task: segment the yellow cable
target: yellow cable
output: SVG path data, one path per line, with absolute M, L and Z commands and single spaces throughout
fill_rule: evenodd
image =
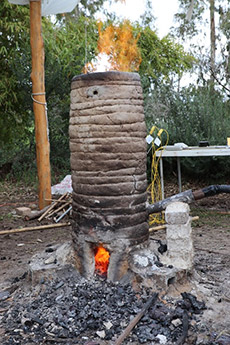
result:
M 158 169 L 159 165 L 159 163 L 162 153 L 167 145 L 168 145 L 169 137 L 168 132 L 164 129 L 159 129 L 158 127 L 154 126 L 150 129 L 150 134 L 153 138 L 152 145 L 152 152 L 151 175 L 151 182 L 147 189 L 148 192 L 150 192 L 150 203 L 154 203 L 161 200 L 162 198 L 161 182 L 159 173 Z M 151 225 L 154 223 L 161 224 L 165 223 L 164 217 L 163 213 L 160 213 L 156 214 L 151 214 L 149 218 L 149 224 Z M 160 151 L 161 153 L 158 158 L 156 155 L 156 151 L 157 152 Z M 165 133 L 166 135 L 166 139 L 162 138 L 162 137 Z M 154 136 L 155 134 L 155 138 L 154 140 Z

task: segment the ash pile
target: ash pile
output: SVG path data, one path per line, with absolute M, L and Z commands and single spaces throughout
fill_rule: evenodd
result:
M 73 274 L 54 281 L 41 281 L 32 291 L 19 288 L 12 294 L 12 298 L 0 302 L 1 315 L 1 325 L 0 329 L 1 339 L 1 345 L 24 344 L 63 344 L 67 345 L 80 344 L 88 345 L 119 344 L 117 341 L 127 327 L 143 309 L 154 294 L 154 300 L 132 330 L 126 334 L 122 344 L 210 344 L 229 344 L 215 341 L 215 335 L 210 336 L 208 341 L 198 340 L 200 331 L 204 334 L 209 329 L 200 329 L 200 322 L 205 305 L 203 301 L 198 301 L 196 297 L 189 293 L 182 293 L 179 299 L 173 299 L 166 296 L 159 296 L 147 288 L 134 288 L 130 285 L 123 285 L 119 283 L 113 283 L 98 277 L 88 281 L 73 272 Z

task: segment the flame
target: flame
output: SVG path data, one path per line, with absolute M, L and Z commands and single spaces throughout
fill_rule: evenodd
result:
M 98 42 L 98 51 L 99 53 L 96 60 L 86 64 L 83 70 L 84 73 L 92 72 L 97 71 L 98 66 L 103 56 L 107 56 L 108 63 L 104 67 L 105 70 L 115 70 L 129 72 L 138 71 L 141 61 L 141 54 L 137 44 L 140 36 L 140 34 L 136 35 L 134 34 L 134 30 L 131 24 L 128 20 L 124 20 L 123 22 L 118 25 L 111 24 L 105 28 L 103 28 L 103 24 L 100 20 L 98 23 L 98 31 L 99 35 Z
M 101 275 L 103 275 L 107 273 L 109 262 L 110 255 L 108 251 L 104 248 L 103 247 L 99 247 L 96 249 L 95 258 L 95 271 L 96 271 Z

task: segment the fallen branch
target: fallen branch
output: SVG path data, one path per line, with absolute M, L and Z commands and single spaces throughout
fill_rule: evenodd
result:
M 130 333 L 131 331 L 136 325 L 139 321 L 144 315 L 145 313 L 153 303 L 157 300 L 158 294 L 159 293 L 154 293 L 154 294 L 146 303 L 140 312 L 134 318 L 125 329 L 115 342 L 115 345 L 120 345 L 124 340 Z
M 0 231 L 0 235 L 16 233 L 23 232 L 32 231 L 48 229 L 60 227 L 70 226 L 71 225 L 70 221 L 69 223 L 65 223 L 53 224 L 44 225 L 33 227 L 20 228 L 18 229 L 8 230 Z
M 167 225 L 165 224 L 166 225 L 162 225 L 154 227 L 149 228 L 149 233 L 151 233 L 155 231 L 166 229 Z M 199 216 L 195 216 L 190 219 L 193 221 L 199 220 Z
M 26 215 L 24 219 L 28 221 L 29 220 L 35 219 L 39 217 L 50 208 L 50 205 L 47 206 L 41 210 L 36 212 L 34 212 L 28 215 Z

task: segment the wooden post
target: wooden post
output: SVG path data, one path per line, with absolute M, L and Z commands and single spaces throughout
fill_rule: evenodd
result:
M 32 61 L 32 70 L 31 74 L 32 86 L 33 106 L 35 119 L 35 131 L 36 145 L 37 165 L 39 185 L 39 208 L 42 209 L 51 203 L 45 199 L 51 199 L 51 183 L 50 160 L 49 150 L 50 151 L 48 135 L 48 125 L 46 109 L 45 84 L 44 79 L 44 47 L 42 35 L 41 18 L 41 0 L 30 0 L 30 37 Z

